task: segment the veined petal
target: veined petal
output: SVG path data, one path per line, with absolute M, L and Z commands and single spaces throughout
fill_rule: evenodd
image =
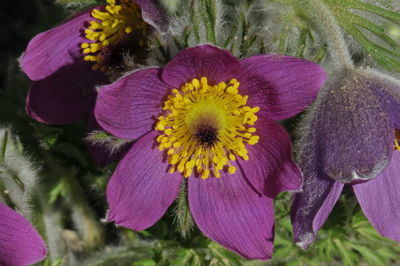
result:
M 165 29 L 167 25 L 167 22 L 165 18 L 165 15 L 160 5 L 159 1 L 155 0 L 135 0 L 136 2 L 140 7 L 142 12 L 143 20 L 154 28 Z
M 375 177 L 385 168 L 389 161 L 393 150 L 394 134 L 394 126 L 379 99 L 371 88 L 371 83 L 362 76 L 358 75 L 350 76 L 346 73 L 340 77 L 328 88 L 324 90 L 318 103 L 312 113 L 309 127 L 314 133 L 315 138 L 310 142 L 315 142 L 318 148 L 318 153 L 321 157 L 321 167 L 328 176 L 340 182 L 350 182 L 354 180 L 367 180 Z
M 190 177 L 188 181 L 189 187 L 189 203 L 191 212 L 196 223 L 200 230 L 208 237 L 214 241 L 248 259 L 270 259 L 272 255 L 274 232 L 274 216 L 272 199 L 264 196 L 259 196 L 246 182 L 243 175 L 239 169 L 236 162 L 231 163 L 237 167 L 238 171 L 232 175 L 228 173 L 222 172 L 220 178 L 211 178 L 205 179 Z
M 0 202 L 0 265 L 6 265 L 23 266 L 33 264 L 41 260 L 45 257 L 47 252 L 45 243 L 40 236 L 32 226 L 26 219 L 4 204 Z
M 248 104 L 254 106 L 260 106 L 262 112 L 266 112 L 267 116 L 275 120 L 282 120 L 293 116 L 302 111 L 315 100 L 320 88 L 326 79 L 326 75 L 321 66 L 312 62 L 302 59 L 293 57 L 277 55 L 258 55 L 240 61 L 241 69 L 240 76 L 237 78 L 241 85 L 239 89 L 242 93 L 249 96 Z
M 168 164 L 164 157 L 164 153 L 159 150 L 155 143 L 157 132 L 153 131 L 138 140 L 118 165 L 108 184 L 106 193 L 109 206 L 109 214 L 108 221 L 113 221 L 118 225 L 130 228 L 134 230 L 143 230 L 151 226 L 159 220 L 177 196 L 179 192 L 179 188 L 183 177 L 177 173 L 170 174 L 168 171 Z
M 199 45 L 199 46 L 188 48 L 178 53 L 165 67 L 162 73 L 162 77 L 163 81 L 176 88 L 178 88 L 185 83 L 190 81 L 195 78 L 207 77 L 211 85 L 215 85 L 216 83 L 228 81 L 233 78 L 236 78 L 240 70 L 240 63 L 230 52 L 211 45 Z
M 25 52 L 20 60 L 21 67 L 31 80 L 41 80 L 51 75 L 59 69 L 63 67 L 83 61 L 82 57 L 80 44 L 87 41 L 84 37 L 83 28 L 84 30 L 84 24 L 91 20 L 91 10 L 88 10 L 72 18 L 60 25 L 45 32 L 36 35 L 30 42 Z
M 264 194 L 271 198 L 275 198 L 279 193 L 284 191 L 299 190 L 301 185 L 301 174 L 299 169 L 292 159 L 291 141 L 289 136 L 283 127 L 273 120 L 260 116 L 255 125 L 256 130 L 255 135 L 259 136 L 259 142 L 254 145 L 247 145 L 246 147 L 249 153 L 249 161 L 239 159 L 239 163 L 243 170 L 245 175 L 252 185 L 259 193 Z
M 26 109 L 29 115 L 36 120 L 43 123 L 63 125 L 77 122 L 84 119 L 88 119 L 93 109 L 96 95 L 95 85 L 104 84 L 107 80 L 104 74 L 98 71 L 92 71 L 88 62 L 77 62 L 77 63 L 62 67 L 44 79 L 33 82 L 28 94 L 26 102 Z
M 102 128 L 118 137 L 129 139 L 135 139 L 140 137 L 154 128 L 154 124 L 162 110 L 163 98 L 169 93 L 169 87 L 159 79 L 159 68 L 152 68 L 138 71 L 130 74 L 109 85 L 101 87 L 98 94 L 95 111 L 96 120 Z
M 394 151 L 392 158 L 389 164 L 380 175 L 370 181 L 354 185 L 353 186 L 354 191 L 363 211 L 371 223 L 376 229 L 381 234 L 385 237 L 398 241 L 400 241 L 400 227 L 399 223 L 400 219 L 400 193 L 400 151 Z

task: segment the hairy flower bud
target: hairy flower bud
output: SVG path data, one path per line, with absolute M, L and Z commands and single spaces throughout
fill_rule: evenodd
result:
M 398 177 L 399 170 L 397 165 L 400 158 L 397 132 L 400 125 L 399 113 L 400 109 L 400 82 L 386 75 L 369 70 L 361 69 L 348 69 L 339 74 L 323 89 L 313 109 L 308 115 L 305 122 L 301 144 L 299 163 L 304 175 L 303 192 L 296 194 L 292 209 L 292 220 L 294 229 L 295 239 L 302 247 L 307 247 L 314 239 L 317 232 L 325 221 L 340 195 L 344 183 L 351 183 L 364 212 L 376 229 L 384 236 L 396 240 L 400 240 L 400 228 L 398 223 L 400 216 L 400 199 L 398 192 L 400 188 L 400 181 Z

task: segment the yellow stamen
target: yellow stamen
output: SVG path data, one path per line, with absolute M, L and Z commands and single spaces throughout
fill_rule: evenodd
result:
M 81 46 L 84 60 L 95 62 L 92 68 L 93 70 L 99 69 L 105 72 L 108 68 L 105 62 L 104 54 L 102 54 L 102 49 L 108 46 L 112 46 L 116 44 L 121 40 L 137 31 L 138 36 L 135 35 L 140 46 L 145 45 L 143 40 L 147 30 L 147 24 L 142 20 L 141 13 L 139 6 L 132 0 L 107 0 L 107 4 L 103 10 L 93 9 L 91 15 L 95 20 L 91 21 L 85 31 L 85 38 L 90 42 L 82 43 Z
M 394 146 L 394 150 L 396 150 L 400 151 L 400 130 L 396 129 L 395 130 L 395 135 Z
M 259 107 L 253 107 L 246 106 L 248 97 L 239 94 L 238 90 L 240 83 L 234 78 L 228 83 L 222 82 L 213 86 L 208 84 L 207 78 L 203 77 L 199 80 L 195 78 L 178 89 L 174 89 L 165 102 L 163 110 L 168 111 L 168 115 L 159 117 L 154 129 L 164 133 L 156 138 L 161 151 L 166 149 L 171 173 L 178 171 L 186 177 L 190 176 L 194 169 L 201 178 L 205 179 L 209 177 L 211 173 L 217 178 L 221 176 L 219 171 L 226 171 L 233 175 L 237 170 L 230 162 L 236 160 L 238 156 L 245 160 L 249 160 L 246 144 L 255 145 L 260 137 L 252 134 L 257 131 L 255 127 L 250 127 L 257 119 L 255 113 L 259 111 Z

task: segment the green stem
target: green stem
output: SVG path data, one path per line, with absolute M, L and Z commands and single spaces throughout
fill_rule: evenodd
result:
M 87 249 L 93 249 L 103 245 L 103 233 L 102 228 L 97 220 L 93 211 L 88 204 L 82 190 L 81 186 L 77 182 L 74 176 L 65 175 L 65 183 L 68 187 L 69 198 L 73 203 L 74 208 L 72 211 L 77 213 L 82 220 L 82 224 L 76 226 L 83 227 L 84 233 L 83 231 L 84 244 Z
M 4 131 L 4 134 L 1 148 L 0 153 L 0 161 L 3 161 L 5 157 L 6 150 L 8 139 L 8 131 L 6 128 Z
M 178 226 L 181 234 L 184 238 L 188 236 L 190 232 L 193 227 L 194 222 L 189 208 L 187 193 L 187 180 L 185 179 L 181 186 L 179 195 L 178 195 L 176 208 L 175 210 L 178 223 Z
M 310 15 L 314 19 L 316 23 L 320 28 L 324 36 L 327 41 L 328 47 L 333 59 L 337 61 L 342 67 L 350 68 L 350 69 L 354 67 L 352 62 L 351 57 L 344 39 L 343 35 L 337 22 L 335 18 L 327 6 L 320 0 L 305 0 L 307 8 L 306 8 Z
M 207 39 L 207 41 L 213 44 L 216 44 L 215 31 L 215 10 L 212 9 L 216 7 L 211 2 L 210 4 L 210 0 L 203 0 L 200 7 L 200 12 L 202 16 L 206 31 Z
M 5 202 L 10 208 L 15 209 L 16 207 L 12 200 L 11 199 L 3 182 L 0 175 L 0 194 L 5 201 Z M 1 171 L 0 173 L 1 175 Z

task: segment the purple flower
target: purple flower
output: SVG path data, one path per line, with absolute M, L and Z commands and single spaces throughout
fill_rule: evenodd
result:
M 326 89 L 322 91 L 315 107 L 309 115 L 305 126 L 304 135 L 301 141 L 301 151 L 299 163 L 304 175 L 303 192 L 296 194 L 294 200 L 292 208 L 292 220 L 295 240 L 301 246 L 305 248 L 314 240 L 318 231 L 325 221 L 339 197 L 345 182 L 351 184 L 363 211 L 371 223 L 383 236 L 400 241 L 400 178 L 400 158 L 398 141 L 399 135 L 395 133 L 400 125 L 400 83 L 387 76 L 370 71 L 354 69 L 340 74 Z
M 269 259 L 272 255 L 274 232 L 273 198 L 280 192 L 299 189 L 301 181 L 301 175 L 297 166 L 292 160 L 290 139 L 284 128 L 274 121 L 290 117 L 300 112 L 312 102 L 325 78 L 322 68 L 314 63 L 298 58 L 274 55 L 258 55 L 239 61 L 227 51 L 210 45 L 201 45 L 181 51 L 163 68 L 149 68 L 132 73 L 110 85 L 100 88 L 95 110 L 96 119 L 104 129 L 118 137 L 138 140 L 118 165 L 107 187 L 107 197 L 110 209 L 108 220 L 135 230 L 144 230 L 160 219 L 177 196 L 184 177 L 188 178 L 188 200 L 191 212 L 197 225 L 206 236 L 244 257 L 252 259 Z
M 33 264 L 45 258 L 47 252 L 45 243 L 37 232 L 27 220 L 3 203 L 0 203 L 0 265 L 6 265 L 21 266 Z
M 107 0 L 107 5 L 98 6 L 77 15 L 59 26 L 39 34 L 32 39 L 20 60 L 22 69 L 33 82 L 27 97 L 26 106 L 28 114 L 39 122 L 51 124 L 67 124 L 90 118 L 93 109 L 96 96 L 95 85 L 106 84 L 109 80 L 107 73 L 118 67 L 121 62 L 124 53 L 130 53 L 137 56 L 143 55 L 146 48 L 145 43 L 146 35 L 153 27 L 157 28 L 161 25 L 165 25 L 161 12 L 155 0 Z

